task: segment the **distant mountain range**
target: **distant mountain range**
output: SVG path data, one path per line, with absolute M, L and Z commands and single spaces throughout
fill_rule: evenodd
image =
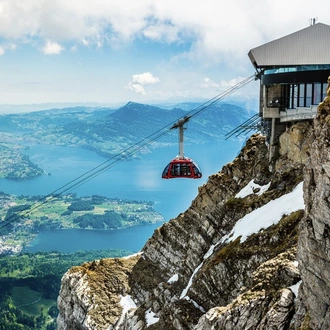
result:
M 129 102 L 124 106 L 117 109 L 80 106 L 61 109 L 54 109 L 25 113 L 20 113 L 0 116 L 0 132 L 5 132 L 21 138 L 25 136 L 23 140 L 38 143 L 77 146 L 93 149 L 100 154 L 114 154 L 124 146 L 136 143 L 161 129 L 185 116 L 187 112 L 200 106 L 200 103 L 188 103 L 177 104 L 172 110 L 133 102 Z M 185 138 L 186 143 L 203 143 L 224 140 L 225 134 L 242 123 L 253 115 L 245 109 L 235 105 L 223 103 L 219 103 L 212 106 L 191 119 L 188 123 Z M 173 131 L 158 140 L 159 144 L 177 143 L 177 137 L 173 138 L 177 133 Z

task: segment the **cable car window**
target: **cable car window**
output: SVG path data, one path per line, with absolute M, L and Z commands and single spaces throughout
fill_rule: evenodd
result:
M 174 163 L 173 165 L 172 163 L 171 171 L 171 175 L 174 176 L 179 176 L 180 174 L 180 164 L 178 163 Z
M 163 177 L 167 177 L 169 168 L 170 166 L 170 164 L 168 164 L 163 171 L 162 176 Z
M 181 166 L 181 170 L 180 172 L 181 176 L 190 176 L 191 174 L 190 164 L 186 163 L 182 163 Z
M 195 172 L 195 175 L 201 176 L 201 171 L 199 167 L 196 163 L 193 162 L 192 164 L 194 172 Z

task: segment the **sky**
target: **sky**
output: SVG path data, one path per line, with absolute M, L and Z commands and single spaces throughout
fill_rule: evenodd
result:
M 299 0 L 282 1 L 256 0 L 252 2 L 244 0 L 220 1 L 216 0 L 63 0 L 0 0 L 0 104 L 80 103 L 117 104 L 130 101 L 142 103 L 187 101 L 212 98 L 255 72 L 247 55 L 250 49 L 310 26 L 312 17 L 321 23 L 330 24 L 330 20 L 327 14 L 328 4 L 325 0 Z M 232 96 L 250 103 L 258 97 L 258 82 L 253 82 Z

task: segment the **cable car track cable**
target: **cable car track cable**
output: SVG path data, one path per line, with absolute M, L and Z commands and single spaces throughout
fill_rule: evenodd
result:
M 15 213 L 7 219 L 4 219 L 5 223 L 0 226 L 0 230 L 7 226 L 20 217 L 29 215 L 31 213 L 42 206 L 52 201 L 65 193 L 70 192 L 71 190 L 80 186 L 122 161 L 127 159 L 146 146 L 157 140 L 171 131 L 180 120 L 190 119 L 198 115 L 213 105 L 217 103 L 229 95 L 256 79 L 256 74 L 254 74 L 243 80 L 197 107 L 178 119 L 164 126 L 153 133 L 134 144 L 128 147 L 90 170 L 86 172 L 38 200 L 34 207 L 28 206 L 25 210 L 19 211 Z

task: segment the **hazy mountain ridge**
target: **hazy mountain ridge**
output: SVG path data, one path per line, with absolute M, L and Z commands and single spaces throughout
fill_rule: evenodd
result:
M 78 107 L 63 109 L 54 109 L 23 114 L 3 115 L 0 125 L 0 131 L 24 136 L 24 140 L 36 143 L 64 145 L 83 147 L 95 150 L 100 154 L 107 155 L 117 153 L 121 148 L 139 141 L 183 117 L 188 111 L 176 108 L 170 110 L 143 104 L 129 102 L 124 106 L 116 110 L 108 108 L 98 108 Z M 237 126 L 249 117 L 249 113 L 244 109 L 230 104 L 216 104 L 197 116 L 188 123 L 185 138 L 186 142 L 200 143 L 223 140 L 225 133 Z M 177 143 L 177 138 L 172 138 L 178 133 L 172 132 L 162 138 L 158 143 Z M 192 103 L 190 108 L 195 108 L 198 104 Z M 188 103 L 184 107 L 188 109 Z
M 329 223 L 330 205 L 329 201 L 330 163 L 329 145 L 330 137 L 330 99 L 321 107 L 312 127 L 309 122 L 301 122 L 288 128 L 280 139 L 280 155 L 270 172 L 268 149 L 264 138 L 256 135 L 249 139 L 235 160 L 224 166 L 220 172 L 209 177 L 208 182 L 199 188 L 199 193 L 188 210 L 156 230 L 142 250 L 140 256 L 118 260 L 118 271 L 126 267 L 126 273 L 116 275 L 115 261 L 108 267 L 105 260 L 88 263 L 67 272 L 62 280 L 62 286 L 58 302 L 60 313 L 58 319 L 59 329 L 132 329 L 136 330 L 153 329 L 232 330 L 237 329 L 276 330 L 328 330 L 330 325 L 329 302 L 330 295 L 329 256 Z M 105 272 L 105 267 L 116 278 L 97 276 Z M 110 288 L 100 292 L 99 287 Z M 113 289 L 112 283 L 117 283 L 117 288 Z
M 58 133 L 62 135 L 79 137 L 85 143 L 91 145 L 97 149 L 98 143 L 101 141 L 117 142 L 134 143 L 150 135 L 183 117 L 187 114 L 187 111 L 177 108 L 170 110 L 163 109 L 158 107 L 130 102 L 124 106 L 100 119 L 97 120 L 93 123 L 86 124 L 78 122 L 66 125 Z M 225 133 L 237 126 L 249 117 L 247 111 L 241 108 L 232 105 L 224 104 L 219 104 L 211 107 L 188 123 L 185 138 L 185 142 L 202 143 L 224 139 Z M 178 132 L 171 132 L 170 136 L 165 136 L 158 142 L 163 143 L 177 143 L 177 137 L 173 142 L 173 136 Z M 109 151 L 108 147 L 104 147 L 102 151 Z
M 54 109 L 42 110 L 33 112 L 25 113 L 6 114 L 0 115 L 0 132 L 18 133 L 22 134 L 27 133 L 31 133 L 35 130 L 48 130 L 68 124 L 70 122 L 74 122 L 78 121 L 85 122 L 94 121 L 98 118 L 104 116 L 104 111 L 108 112 L 113 110 L 106 108 L 78 107 L 71 107 L 73 108 Z

